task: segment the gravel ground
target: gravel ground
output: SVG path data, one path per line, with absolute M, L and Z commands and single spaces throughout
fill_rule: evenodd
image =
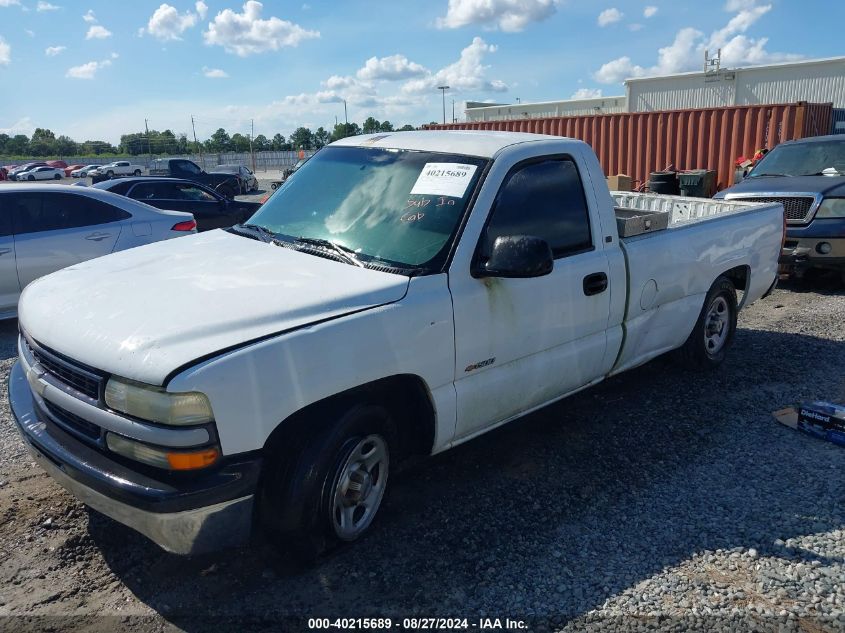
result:
M 842 486 L 845 450 L 778 425 L 770 412 L 807 399 L 845 400 L 845 291 L 825 281 L 787 286 L 745 310 L 729 361 L 717 372 L 692 375 L 661 358 L 396 475 L 371 535 L 306 569 L 294 568 L 267 543 L 234 552 L 191 558 L 170 556 L 131 530 L 81 506 L 30 461 L 11 423 L 4 389 L 0 406 L 0 612 L 0 627 L 63 630 L 210 630 L 277 629 L 280 620 L 294 630 L 306 630 L 308 617 L 469 616 L 470 629 L 480 616 L 520 619 L 531 629 L 845 631 L 845 503 Z M 0 369 L 4 380 L 14 359 L 15 322 L 0 323 Z

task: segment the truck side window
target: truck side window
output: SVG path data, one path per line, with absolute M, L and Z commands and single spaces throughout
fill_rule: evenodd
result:
M 192 162 L 182 160 L 184 161 L 174 161 L 178 169 L 186 173 L 193 174 L 198 174 L 202 171 Z
M 592 248 L 589 216 L 580 176 L 573 161 L 569 159 L 554 159 L 529 164 L 511 173 L 499 191 L 483 241 L 483 254 L 489 254 L 497 237 L 508 235 L 529 235 L 539 237 L 548 242 L 556 259 Z

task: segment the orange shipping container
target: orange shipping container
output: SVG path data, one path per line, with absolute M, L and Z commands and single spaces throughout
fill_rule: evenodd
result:
M 812 104 L 801 102 L 793 104 L 762 105 L 565 117 L 521 119 L 429 125 L 425 129 L 474 129 L 529 132 L 578 138 L 591 145 L 598 156 L 606 175 L 629 174 L 637 186 L 647 181 L 650 172 L 664 170 L 713 169 L 717 171 L 718 190 L 733 185 L 735 159 L 740 156 L 751 157 L 760 148 L 771 148 L 783 141 L 828 134 L 831 126 L 832 104 Z

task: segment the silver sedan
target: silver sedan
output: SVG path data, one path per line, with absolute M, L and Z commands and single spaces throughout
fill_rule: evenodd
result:
M 134 247 L 196 232 L 196 223 L 190 213 L 161 210 L 132 199 L 98 189 L 59 185 L 11 184 L 0 187 L 0 320 L 16 316 L 18 299 L 23 288 L 33 280 L 76 263 Z

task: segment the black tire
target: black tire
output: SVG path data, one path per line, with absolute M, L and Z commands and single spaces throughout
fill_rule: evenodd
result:
M 29 181 L 35 181 L 35 177 L 33 175 L 29 175 L 27 179 Z
M 702 370 L 714 369 L 724 361 L 735 336 L 737 320 L 737 300 L 735 287 L 728 278 L 721 276 L 713 283 L 706 296 L 698 320 L 684 345 L 676 351 L 675 358 L 684 366 L 691 369 Z M 719 344 L 714 343 L 718 340 Z
M 218 193 L 219 193 L 228 199 L 234 199 L 236 193 L 234 189 L 231 185 L 226 184 L 220 185 L 217 189 Z
M 107 171 L 106 175 L 108 179 L 112 179 L 114 177 L 114 173 L 112 170 L 108 170 L 110 171 Z
M 258 498 L 258 514 L 260 522 L 271 543 L 288 550 L 302 562 L 311 561 L 321 553 L 342 543 L 356 540 L 370 528 L 383 499 L 390 468 L 390 446 L 395 445 L 392 419 L 386 408 L 379 405 L 359 403 L 343 408 L 326 408 L 295 425 L 301 430 L 298 434 L 294 429 L 269 450 Z M 366 491 L 375 490 L 376 480 L 382 490 L 371 514 L 362 516 L 360 533 L 351 538 L 340 533 L 337 521 L 339 514 L 335 510 L 339 477 L 346 471 L 347 459 L 373 436 L 381 440 L 387 455 L 383 469 L 370 474 Z
M 133 175 L 137 177 L 140 176 L 141 176 L 141 170 L 137 169 L 133 172 Z
M 62 176 L 59 174 L 55 174 L 54 177 L 55 180 L 61 180 Z

